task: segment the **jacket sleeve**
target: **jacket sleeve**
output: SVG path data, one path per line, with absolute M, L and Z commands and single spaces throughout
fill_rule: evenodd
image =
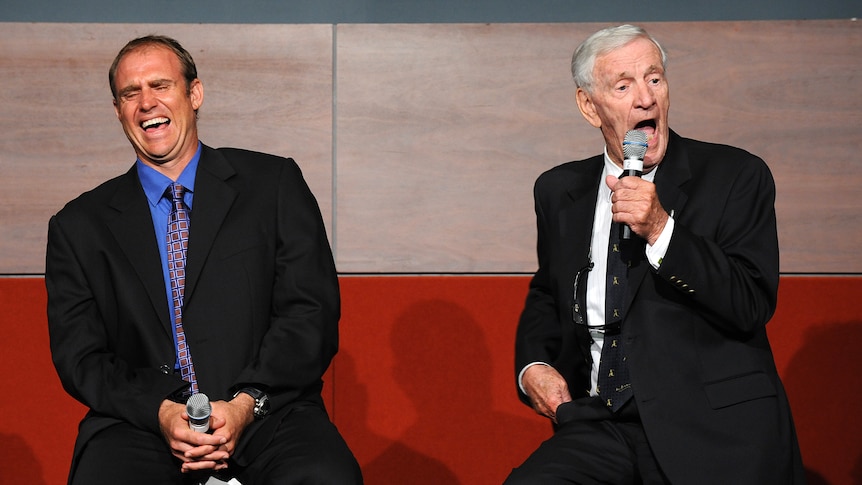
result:
M 261 383 L 267 387 L 275 409 L 303 396 L 310 390 L 319 390 L 322 376 L 327 369 L 338 348 L 338 323 L 340 316 L 340 296 L 336 270 L 319 207 L 294 160 L 286 160 L 280 173 L 277 189 L 275 271 L 272 289 L 269 325 L 254 359 L 242 372 L 235 387 L 239 387 L 244 383 Z
M 548 230 L 540 195 L 539 183 L 534 188 L 535 207 L 537 222 L 537 241 L 538 269 L 531 280 L 524 308 L 521 314 L 516 332 L 515 353 L 515 374 L 519 397 L 523 402 L 530 404 L 527 396 L 521 391 L 517 381 L 521 371 L 530 363 L 537 362 L 552 364 L 557 360 L 562 342 L 561 328 L 550 274 L 548 248 Z
M 701 314 L 713 325 L 723 332 L 744 338 L 762 330 L 775 311 L 779 274 L 779 258 L 775 210 L 775 185 L 769 169 L 761 159 L 741 151 L 742 163 L 730 165 L 723 170 L 735 172 L 724 191 L 710 201 L 711 206 L 718 211 L 718 217 L 705 217 L 697 211 L 683 211 L 678 220 L 666 254 L 657 273 L 677 290 L 679 295 L 702 309 Z

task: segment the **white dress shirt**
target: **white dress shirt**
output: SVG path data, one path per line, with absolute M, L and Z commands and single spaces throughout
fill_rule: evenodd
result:
M 604 157 L 604 168 L 600 179 L 595 211 L 591 241 L 590 260 L 594 265 L 587 278 L 587 323 L 591 326 L 600 326 L 604 324 L 605 316 L 605 300 L 607 261 L 607 249 L 609 242 L 609 233 L 612 221 L 611 202 L 612 192 L 605 182 L 606 175 L 618 177 L 622 174 L 623 169 L 615 164 L 609 157 L 605 148 Z M 673 213 L 668 221 L 659 237 L 654 245 L 646 244 L 646 257 L 656 270 L 665 254 L 670 241 L 674 226 Z M 603 333 L 598 331 L 590 331 L 593 341 L 591 345 L 592 362 L 590 395 L 596 396 L 597 379 L 603 341 Z M 533 365 L 550 365 L 543 362 L 533 362 L 524 367 L 519 374 L 518 382 L 523 393 L 522 377 L 525 371 Z M 643 174 L 642 179 L 653 182 L 657 168 L 648 173 Z

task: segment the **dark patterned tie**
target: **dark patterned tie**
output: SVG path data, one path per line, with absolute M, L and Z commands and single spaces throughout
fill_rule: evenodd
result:
M 626 361 L 626 356 L 621 333 L 625 296 L 627 292 L 627 262 L 623 255 L 620 243 L 620 225 L 616 223 L 611 223 L 607 261 L 607 284 L 605 302 L 606 306 L 605 331 L 598 377 L 598 393 L 604 399 L 607 406 L 614 412 L 618 410 L 632 397 L 632 393 Z
M 176 332 L 177 356 L 182 378 L 190 383 L 190 392 L 193 394 L 198 392 L 198 388 L 190 350 L 187 344 L 182 322 L 182 314 L 184 297 L 186 252 L 187 252 L 189 231 L 189 212 L 183 198 L 186 189 L 182 185 L 175 183 L 170 186 L 172 205 L 172 210 L 169 216 L 166 241 L 167 245 L 167 256 L 169 275 L 174 308 L 174 321 Z

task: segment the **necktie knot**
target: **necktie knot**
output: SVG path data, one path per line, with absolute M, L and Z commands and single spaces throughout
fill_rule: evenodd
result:
M 171 200 L 174 207 L 178 210 L 182 209 L 182 204 L 184 204 L 184 196 L 187 190 L 184 186 L 178 183 L 172 183 L 167 190 L 169 196 Z

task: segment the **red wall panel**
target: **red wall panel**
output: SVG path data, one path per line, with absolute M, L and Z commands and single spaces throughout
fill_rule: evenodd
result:
M 512 360 L 515 328 L 529 279 L 525 277 L 465 276 L 342 276 L 341 350 L 327 376 L 325 395 L 332 417 L 359 459 L 368 484 L 497 484 L 551 432 L 546 422 L 517 400 L 514 390 Z M 862 339 L 862 310 L 857 299 L 862 293 L 862 277 L 781 277 L 778 311 L 768 327 L 777 363 L 789 396 L 811 485 L 862 484 L 862 418 L 858 410 L 862 395 L 858 385 L 862 364 L 857 351 Z M 65 482 L 77 425 L 85 409 L 63 392 L 50 360 L 45 312 L 46 299 L 43 278 L 0 278 L 0 364 L 3 370 L 0 384 L 6 393 L 0 401 L 0 483 L 55 484 Z
M 342 347 L 335 364 L 335 421 L 361 463 L 367 484 L 498 484 L 551 432 L 549 424 L 516 399 L 513 372 L 514 333 L 527 288 L 526 277 L 434 277 L 342 277 L 343 294 Z
M 862 484 L 862 416 L 860 412 L 862 363 L 860 348 L 862 341 L 862 277 L 783 277 L 780 284 L 778 310 L 767 328 L 778 368 L 790 400 L 804 461 L 808 470 L 809 485 L 839 485 Z
M 10 279 L 0 277 L 0 327 L 2 334 L 0 341 L 0 366 L 3 370 L 0 380 L 4 395 L 0 402 L 0 484 L 52 485 L 65 483 L 78 423 L 87 410 L 65 393 L 54 370 L 49 351 L 46 309 L 47 296 L 42 278 Z

